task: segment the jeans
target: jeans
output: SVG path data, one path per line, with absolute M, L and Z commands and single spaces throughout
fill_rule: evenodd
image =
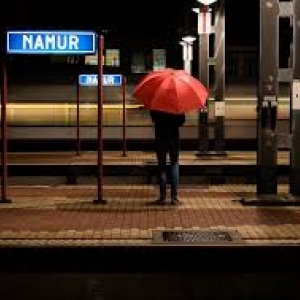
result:
M 158 179 L 160 194 L 160 199 L 165 201 L 167 194 L 167 157 L 169 154 L 170 162 L 170 173 L 171 195 L 171 200 L 177 200 L 178 189 L 179 175 L 179 141 L 176 139 L 172 139 L 168 140 L 164 139 L 157 139 L 156 144 L 156 151 L 158 166 Z
M 176 163 L 172 165 L 171 166 L 171 175 L 170 173 L 171 181 L 170 179 L 171 187 L 171 199 L 176 200 L 177 198 L 178 191 L 179 171 L 179 165 L 180 164 Z M 166 169 L 160 169 L 159 172 L 159 181 L 160 195 L 160 199 L 162 200 L 166 199 L 167 193 L 167 178 Z

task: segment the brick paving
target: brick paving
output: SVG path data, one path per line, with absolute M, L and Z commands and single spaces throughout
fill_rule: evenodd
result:
M 6 193 L 13 203 L 0 203 L 0 245 L 65 245 L 74 246 L 79 245 L 120 244 L 127 243 L 146 244 L 153 243 L 153 231 L 160 229 L 194 230 L 199 229 L 218 229 L 236 231 L 246 243 L 300 243 L 300 206 L 244 206 L 238 200 L 244 197 L 255 197 L 256 186 L 250 184 L 244 185 L 234 184 L 212 185 L 197 184 L 191 185 L 181 185 L 179 193 L 181 205 L 177 206 L 153 206 L 148 204 L 157 198 L 156 186 L 151 184 L 128 185 L 103 185 L 103 198 L 108 201 L 105 205 L 93 203 L 97 196 L 98 187 L 94 185 L 20 186 L 9 186 Z M 278 186 L 278 195 L 288 195 L 288 186 L 283 184 Z

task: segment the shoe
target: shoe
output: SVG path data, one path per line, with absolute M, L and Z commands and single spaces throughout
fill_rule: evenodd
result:
M 179 202 L 178 198 L 172 198 L 171 200 L 171 204 L 174 205 L 178 205 L 179 203 Z
M 148 205 L 166 205 L 167 203 L 166 199 L 163 199 L 159 198 L 160 199 L 151 202 L 150 201 Z

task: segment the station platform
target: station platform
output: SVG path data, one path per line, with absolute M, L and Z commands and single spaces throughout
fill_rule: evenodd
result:
M 296 201 L 287 209 L 284 203 L 275 208 L 267 205 L 263 208 L 248 207 L 238 200 L 256 197 L 256 189 L 249 177 L 256 175 L 256 152 L 227 152 L 222 155 L 198 156 L 192 152 L 181 152 L 180 157 L 181 178 L 179 196 L 181 203 L 178 207 L 147 205 L 158 197 L 155 175 L 156 165 L 155 154 L 151 152 L 136 152 L 128 151 L 125 156 L 120 152 L 112 151 L 102 153 L 104 173 L 101 181 L 102 186 L 98 188 L 97 165 L 97 152 L 83 152 L 78 154 L 70 152 L 36 153 L 9 153 L 7 158 L 8 168 L 8 182 L 6 193 L 13 203 L 0 203 L 0 244 L 14 243 L 18 244 L 27 243 L 42 242 L 47 245 L 73 242 L 99 244 L 106 242 L 120 243 L 135 242 L 145 244 L 153 243 L 153 229 L 182 228 L 190 229 L 201 228 L 221 228 L 238 231 L 242 240 L 249 243 L 258 242 L 276 242 L 281 240 L 288 243 L 300 240 L 300 211 Z M 289 152 L 283 151 L 278 153 L 278 167 L 285 167 L 281 176 L 287 176 L 289 167 Z M 288 196 L 289 192 L 288 182 L 278 182 L 278 195 Z M 150 173 L 153 178 L 141 176 L 137 168 L 149 168 L 155 173 Z M 100 192 L 107 201 L 106 205 L 92 204 Z M 63 168 L 74 173 L 59 174 Z M 235 175 L 241 179 L 236 181 L 231 178 Z M 227 175 L 231 180 L 223 180 Z M 219 180 L 207 180 L 212 177 Z M 72 219 L 76 215 L 83 217 Z M 272 221 L 268 221 L 268 213 Z M 252 173 L 247 173 L 252 167 Z M 291 212 L 292 219 L 288 220 Z
M 28 183 L 18 184 L 9 180 L 7 195 L 12 203 L 0 203 L 0 292 L 9 299 L 39 299 L 46 294 L 49 299 L 147 299 L 299 299 L 300 207 L 296 198 L 293 205 L 269 205 L 257 206 L 245 205 L 242 200 L 256 197 L 256 185 L 251 183 L 215 183 L 204 181 L 179 184 L 179 205 L 152 205 L 159 195 L 155 182 L 133 183 L 124 176 L 115 176 L 116 181 L 106 181 L 105 176 L 101 191 L 106 204 L 95 203 L 100 189 L 94 182 L 76 183 L 50 183 L 36 184 L 27 177 Z M 87 164 L 96 165 L 97 157 L 96 153 L 83 153 L 79 156 L 68 153 L 53 154 L 45 153 L 13 153 L 8 156 L 9 168 L 13 165 L 44 165 Z M 226 157 L 199 158 L 184 152 L 181 156 L 181 164 L 188 166 L 196 164 L 200 167 L 204 165 L 255 165 L 255 153 L 227 153 Z M 120 152 L 104 152 L 104 166 L 132 165 L 139 166 L 155 159 L 152 153 L 130 153 L 124 158 Z M 289 186 L 285 183 L 278 183 L 278 197 L 289 196 Z M 279 164 L 288 166 L 288 152 L 279 153 Z
M 181 185 L 179 189 L 180 205 L 152 205 L 152 201 L 158 197 L 158 192 L 155 185 L 130 185 L 121 183 L 103 186 L 103 198 L 108 202 L 104 204 L 96 204 L 92 202 L 97 199 L 98 188 L 94 185 L 88 186 L 9 186 L 7 191 L 12 203 L 0 203 L 0 245 L 49 245 L 88 245 L 119 244 L 135 243 L 139 245 L 168 244 L 159 239 L 155 240 L 153 231 L 166 230 L 196 230 L 203 229 L 210 230 L 233 231 L 237 233 L 238 239 L 233 238 L 232 242 L 245 244 L 286 243 L 300 243 L 300 209 L 297 205 L 288 207 L 284 205 L 273 207 L 267 205 L 263 207 L 246 206 L 241 203 L 241 199 L 255 197 L 255 185 L 230 184 L 214 185 Z M 279 185 L 278 195 L 288 195 L 288 185 Z

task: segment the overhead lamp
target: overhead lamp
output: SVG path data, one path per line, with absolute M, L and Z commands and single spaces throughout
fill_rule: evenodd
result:
M 197 39 L 193 36 L 189 35 L 182 37 L 182 40 L 187 43 L 191 44 Z
M 192 11 L 198 14 L 200 13 L 200 9 L 198 8 L 192 8 Z M 207 11 L 210 12 L 213 10 L 210 8 L 209 7 Z
M 199 2 L 203 4 L 208 6 L 213 3 L 217 1 L 218 0 L 196 0 Z

